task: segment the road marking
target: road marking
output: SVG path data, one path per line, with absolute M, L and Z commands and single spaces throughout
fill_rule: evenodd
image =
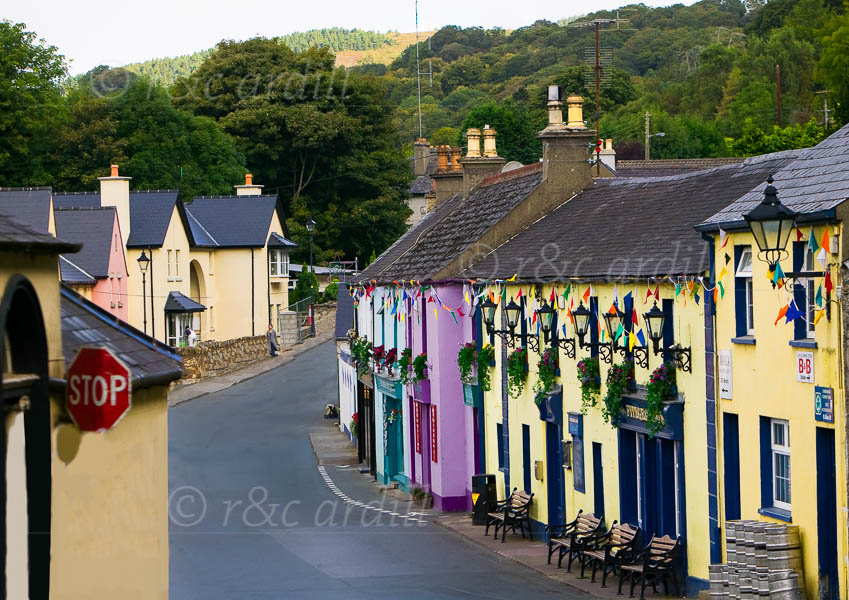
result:
M 422 523 L 427 523 L 427 519 L 417 518 L 426 516 L 426 513 L 411 512 L 404 514 L 395 512 L 355 500 L 347 496 L 333 481 L 329 475 L 324 465 L 320 465 L 316 468 L 328 487 L 333 493 L 347 504 L 366 510 L 375 511 L 395 517 L 413 522 Z

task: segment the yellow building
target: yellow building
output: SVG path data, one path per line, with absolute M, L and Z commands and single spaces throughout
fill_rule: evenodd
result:
M 759 184 L 769 173 L 790 162 L 788 156 L 766 156 L 706 171 L 661 178 L 596 180 L 593 186 L 564 201 L 562 205 L 461 272 L 463 277 L 516 282 L 493 285 L 493 296 L 500 297 L 490 340 L 496 347 L 497 364 L 493 374 L 493 390 L 485 395 L 486 472 L 497 473 L 500 491 L 521 487 L 535 493 L 531 516 L 539 526 L 568 522 L 581 510 L 604 516 L 608 528 L 615 520 L 640 526 L 646 544 L 652 534 L 680 537 L 684 551 L 681 558 L 689 594 L 707 587 L 708 565 L 720 560 L 717 476 L 717 441 L 713 415 L 717 403 L 705 381 L 712 381 L 714 354 L 711 339 L 714 289 L 710 282 L 711 252 L 694 227 Z M 661 403 L 663 419 L 657 431 L 649 425 L 647 387 L 653 372 L 665 361 L 676 374 L 677 393 Z M 528 372 L 522 393 L 513 398 L 506 389 L 508 346 L 505 339 L 528 348 Z M 549 346 L 557 349 L 559 373 L 553 392 L 536 398 L 540 354 Z M 599 358 L 600 391 L 583 402 L 577 364 L 588 358 Z M 606 405 L 608 372 L 627 359 L 636 362 L 621 395 L 614 394 Z M 552 334 L 546 338 L 533 311 L 556 304 Z M 645 316 L 656 304 L 664 319 L 655 348 Z M 506 308 L 511 299 L 522 305 L 522 312 L 511 337 Z M 582 341 L 572 320 L 589 310 L 586 334 Z M 610 328 L 603 317 L 614 311 L 622 315 L 612 315 Z M 718 302 L 729 296 L 716 289 Z
M 763 184 L 700 226 L 713 239 L 715 269 L 726 290 L 725 299 L 719 303 L 716 317 L 718 466 L 720 471 L 720 521 L 748 519 L 799 526 L 805 584 L 809 598 L 847 597 L 847 492 L 844 323 L 846 241 L 840 224 L 846 219 L 849 175 L 849 128 L 844 128 L 817 146 L 801 152 L 796 159 L 775 172 L 773 185 Z M 774 241 L 769 234 L 758 243 L 744 218 L 758 203 L 767 203 L 758 210 L 774 211 L 780 205 L 796 212 L 795 226 L 785 229 L 786 239 Z M 829 172 L 825 187 L 821 172 Z
M 0 380 L 5 406 L 3 456 L 4 472 L 2 500 L 5 517 L 0 593 L 4 598 L 168 598 L 167 433 L 167 391 L 169 383 L 180 376 L 179 357 L 126 324 L 116 324 L 113 316 L 59 283 L 57 255 L 80 249 L 0 213 L 0 324 L 5 368 Z M 132 408 L 114 429 L 102 434 L 79 433 L 65 408 L 64 381 L 67 366 L 82 345 L 108 344 L 122 349 L 121 358 L 131 366 Z

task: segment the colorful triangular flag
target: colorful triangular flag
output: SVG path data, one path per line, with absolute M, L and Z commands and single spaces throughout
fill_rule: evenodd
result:
M 823 302 L 822 285 L 820 284 L 817 289 L 815 297 L 815 301 L 818 306 L 822 308 L 823 306 Z
M 824 282 L 826 294 L 830 294 L 833 288 L 834 287 L 832 282 L 830 273 L 830 269 L 826 271 L 825 282 Z
M 796 305 L 795 300 L 791 301 L 785 314 L 785 324 L 789 323 L 799 318 L 804 316 L 804 314 Z
M 719 232 L 720 238 L 719 242 L 720 244 L 720 248 L 725 248 L 727 244 L 728 241 L 727 234 L 722 228 L 719 228 Z
M 808 248 L 811 250 L 812 254 L 817 252 L 819 246 L 816 239 L 814 230 L 813 225 L 810 229 L 808 244 Z
M 777 326 L 777 323 L 785 316 L 788 311 L 789 307 L 789 305 L 784 305 L 779 311 L 774 323 L 774 326 Z
M 826 311 L 823 309 L 817 311 L 814 320 L 814 325 L 816 325 L 825 313 Z

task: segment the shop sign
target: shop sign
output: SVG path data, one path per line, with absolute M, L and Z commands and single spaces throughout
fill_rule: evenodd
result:
M 570 435 L 575 436 L 583 436 L 583 415 L 579 413 L 574 413 L 570 412 L 568 415 L 568 431 Z
M 402 397 L 400 382 L 398 380 L 388 379 L 378 376 L 375 379 L 377 390 L 383 393 L 398 399 Z
M 732 354 L 730 350 L 718 350 L 719 374 L 719 395 L 720 399 L 732 399 Z
M 833 388 L 827 387 L 815 386 L 815 420 L 821 422 L 834 424 L 834 413 Z
M 438 463 L 438 435 L 437 405 L 433 404 L 431 406 L 431 459 L 433 463 Z
M 805 383 L 814 383 L 814 356 L 813 352 L 796 352 L 796 377 L 797 381 Z
M 414 413 L 415 429 L 414 433 L 415 445 L 415 449 L 417 454 L 421 454 L 421 414 L 422 404 L 419 402 L 414 402 Z
M 129 368 L 108 349 L 84 347 L 79 350 L 68 369 L 66 392 L 66 408 L 81 431 L 106 432 L 115 426 L 131 408 L 131 373 Z

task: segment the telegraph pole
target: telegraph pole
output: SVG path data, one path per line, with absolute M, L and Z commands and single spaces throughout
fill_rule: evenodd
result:
M 650 157 L 650 120 L 651 116 L 648 110 L 645 114 L 645 142 L 644 157 L 645 161 L 649 161 Z
M 777 124 L 779 128 L 783 127 L 783 112 L 782 101 L 781 80 L 780 65 L 776 64 L 776 91 L 777 113 Z
M 419 138 L 423 137 L 421 101 L 421 90 L 419 48 L 419 37 L 418 14 L 418 0 L 415 0 L 415 16 L 416 34 L 415 38 L 416 48 L 416 59 L 417 81 L 417 92 L 418 114 Z

